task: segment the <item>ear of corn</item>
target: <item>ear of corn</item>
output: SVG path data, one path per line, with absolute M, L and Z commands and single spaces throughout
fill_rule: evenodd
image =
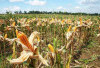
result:
M 16 37 L 18 34 L 18 30 L 16 28 Z
M 79 21 L 80 19 L 80 25 L 82 25 L 82 18 L 80 16 Z
M 34 52 L 34 46 L 32 47 L 28 40 L 27 36 L 23 33 L 18 33 L 17 37 L 20 39 L 21 43 L 22 43 L 26 46 L 32 51 Z
M 4 38 L 7 38 L 7 34 L 5 34 Z
M 68 32 L 71 30 L 72 26 L 70 25 L 67 31 Z
M 50 51 L 54 53 L 54 49 L 52 45 L 50 44 L 48 44 L 48 49 L 49 47 Z
M 77 29 L 77 28 L 75 25 L 74 29 L 74 33 Z
M 13 28 L 15 26 L 15 22 L 13 22 L 12 24 Z
M 62 20 L 61 22 L 63 25 L 64 21 L 64 20 Z

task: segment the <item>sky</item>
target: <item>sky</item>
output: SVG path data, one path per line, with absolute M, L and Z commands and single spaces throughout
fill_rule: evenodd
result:
M 92 13 L 100 13 L 100 0 L 0 0 L 0 13 L 5 13 L 7 11 L 15 12 L 16 11 L 21 11 L 19 10 L 24 11 L 28 11 L 32 10 L 39 11 L 60 11 L 67 12 L 65 11 L 70 12 L 76 13 L 77 12 Z

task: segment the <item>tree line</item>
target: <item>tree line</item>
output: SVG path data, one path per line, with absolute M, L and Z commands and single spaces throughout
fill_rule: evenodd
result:
M 36 11 L 32 10 L 34 11 L 27 11 L 29 12 L 25 11 L 24 12 L 20 11 L 15 11 L 14 14 L 60 14 L 73 15 L 99 15 L 100 17 L 100 13 L 83 13 L 79 12 L 77 13 L 65 12 L 60 11 L 56 12 L 49 11 L 51 12 L 43 11 Z M 6 12 L 6 14 L 9 14 L 9 12 Z

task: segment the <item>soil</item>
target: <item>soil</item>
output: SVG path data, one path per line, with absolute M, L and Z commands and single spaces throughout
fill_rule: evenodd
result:
M 77 59 L 78 62 L 75 63 L 75 66 L 79 65 L 79 66 L 83 66 L 82 68 L 100 68 L 100 42 L 98 42 L 98 39 L 95 40 L 96 41 L 96 43 L 92 44 L 93 46 L 90 47 L 87 47 L 82 49 L 81 54 L 80 54 L 80 57 Z M 87 61 L 87 63 L 85 63 L 85 59 Z M 80 59 L 81 59 L 81 62 Z M 77 68 L 77 67 L 74 67 Z M 91 60 L 89 61 L 89 60 Z M 94 57 L 94 58 L 93 58 Z M 84 66 L 85 66 L 85 67 Z M 73 67 L 72 67 L 73 68 Z M 80 68 L 80 67 L 79 68 Z

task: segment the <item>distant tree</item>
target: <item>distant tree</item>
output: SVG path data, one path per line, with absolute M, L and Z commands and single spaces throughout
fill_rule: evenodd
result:
M 16 14 L 18 14 L 18 11 L 13 12 Z
M 22 14 L 22 11 L 19 11 L 19 14 Z
M 77 13 L 65 12 L 60 11 L 58 12 L 54 11 L 56 12 L 52 12 L 42 11 L 36 11 L 32 10 L 34 11 L 30 11 L 28 12 L 24 11 L 24 14 L 28 13 L 29 14 L 63 14 L 70 15 L 68 14 L 73 15 L 100 15 L 100 14 L 96 13 L 92 14 L 86 13 L 77 12 Z M 21 13 L 21 12 L 20 11 L 20 13 Z
M 100 15 L 98 13 L 94 13 L 94 15 Z
M 24 11 L 24 14 L 27 14 L 27 11 Z
M 6 14 L 12 14 L 12 12 L 10 11 L 6 11 Z
M 6 14 L 9 14 L 8 10 L 7 12 L 6 10 Z

